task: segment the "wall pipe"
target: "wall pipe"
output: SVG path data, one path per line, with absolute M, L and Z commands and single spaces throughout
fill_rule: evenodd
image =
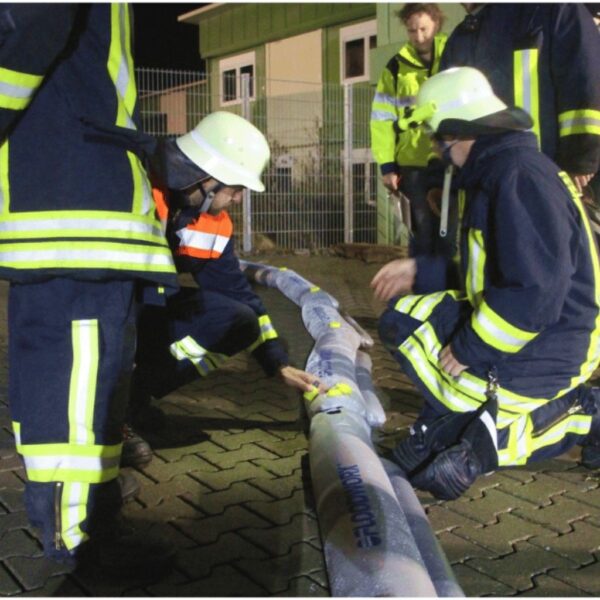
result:
M 379 457 L 372 441 L 372 429 L 385 423 L 385 413 L 372 385 L 370 356 L 360 349 L 373 347 L 373 339 L 351 318 L 349 323 L 341 314 L 338 301 L 293 271 L 245 261 L 240 262 L 249 279 L 278 289 L 301 308 L 303 321 L 315 342 L 305 368 L 318 375 L 329 389 L 325 394 L 304 394 L 305 404 L 310 419 L 309 452 L 312 480 L 332 596 L 464 596 L 412 488 L 397 466 Z

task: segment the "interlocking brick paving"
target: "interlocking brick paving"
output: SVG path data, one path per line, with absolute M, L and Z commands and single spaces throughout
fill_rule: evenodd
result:
M 135 582 L 94 581 L 65 573 L 65 569 L 44 559 L 36 532 L 28 526 L 22 499 L 25 474 L 14 447 L 6 394 L 6 284 L 0 286 L 0 405 L 0 595 L 75 596 L 328 596 L 329 590 L 308 466 L 307 424 L 299 395 L 278 381 L 266 378 L 255 361 L 244 353 L 229 361 L 221 370 L 168 396 L 159 403 L 168 415 L 167 429 L 150 437 L 156 456 L 146 469 L 134 472 L 142 488 L 138 498 L 125 506 L 125 513 L 141 528 L 158 534 L 178 546 L 178 560 L 173 573 L 144 587 Z M 600 596 L 600 474 L 580 467 L 576 450 L 563 457 L 525 468 L 504 470 L 488 477 L 481 477 L 461 499 L 444 503 L 423 492 L 418 494 L 466 596 Z M 384 305 L 374 300 L 367 284 L 382 264 L 329 256 L 267 256 L 257 260 L 292 269 L 332 294 L 376 340 L 377 317 Z M 385 403 L 388 420 L 374 438 L 382 449 L 390 448 L 405 434 L 423 404 L 419 394 L 378 342 L 372 352 L 373 380 Z M 287 340 L 294 363 L 302 367 L 312 345 L 296 306 L 275 290 L 257 287 L 281 336 Z

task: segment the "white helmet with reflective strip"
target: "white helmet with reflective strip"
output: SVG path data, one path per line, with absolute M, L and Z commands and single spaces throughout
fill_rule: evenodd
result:
M 424 121 L 432 131 L 441 135 L 451 134 L 456 135 L 478 135 L 497 131 L 529 129 L 533 124 L 530 116 L 520 108 L 508 107 L 501 99 L 496 96 L 489 82 L 482 72 L 472 67 L 455 67 L 440 72 L 425 81 L 418 92 L 413 117 L 417 121 Z
M 229 112 L 219 111 L 210 114 L 200 121 L 196 127 L 186 134 L 176 139 L 176 144 L 185 155 L 207 174 L 225 185 L 241 185 L 259 193 L 266 188 L 260 178 L 264 169 L 270 158 L 269 146 L 263 134 L 252 124 L 244 118 Z

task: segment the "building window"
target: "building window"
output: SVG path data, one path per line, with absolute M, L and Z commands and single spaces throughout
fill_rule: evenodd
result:
M 376 21 L 372 20 L 343 28 L 340 31 L 341 79 L 342 83 L 354 83 L 362 81 L 368 81 L 370 76 L 369 71 L 369 50 L 375 48 L 377 44 L 376 29 Z
M 245 54 L 227 58 L 219 61 L 221 105 L 239 104 L 242 100 L 242 80 L 241 76 L 245 74 L 249 74 L 249 95 L 250 99 L 254 99 L 255 52 L 245 53 Z

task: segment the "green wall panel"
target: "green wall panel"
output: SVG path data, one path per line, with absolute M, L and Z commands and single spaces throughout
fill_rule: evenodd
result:
M 373 3 L 242 3 L 221 5 L 201 15 L 200 22 L 200 48 L 203 59 L 247 50 L 249 45 L 254 46 L 281 39 L 316 29 L 356 20 L 375 17 L 377 4 Z

